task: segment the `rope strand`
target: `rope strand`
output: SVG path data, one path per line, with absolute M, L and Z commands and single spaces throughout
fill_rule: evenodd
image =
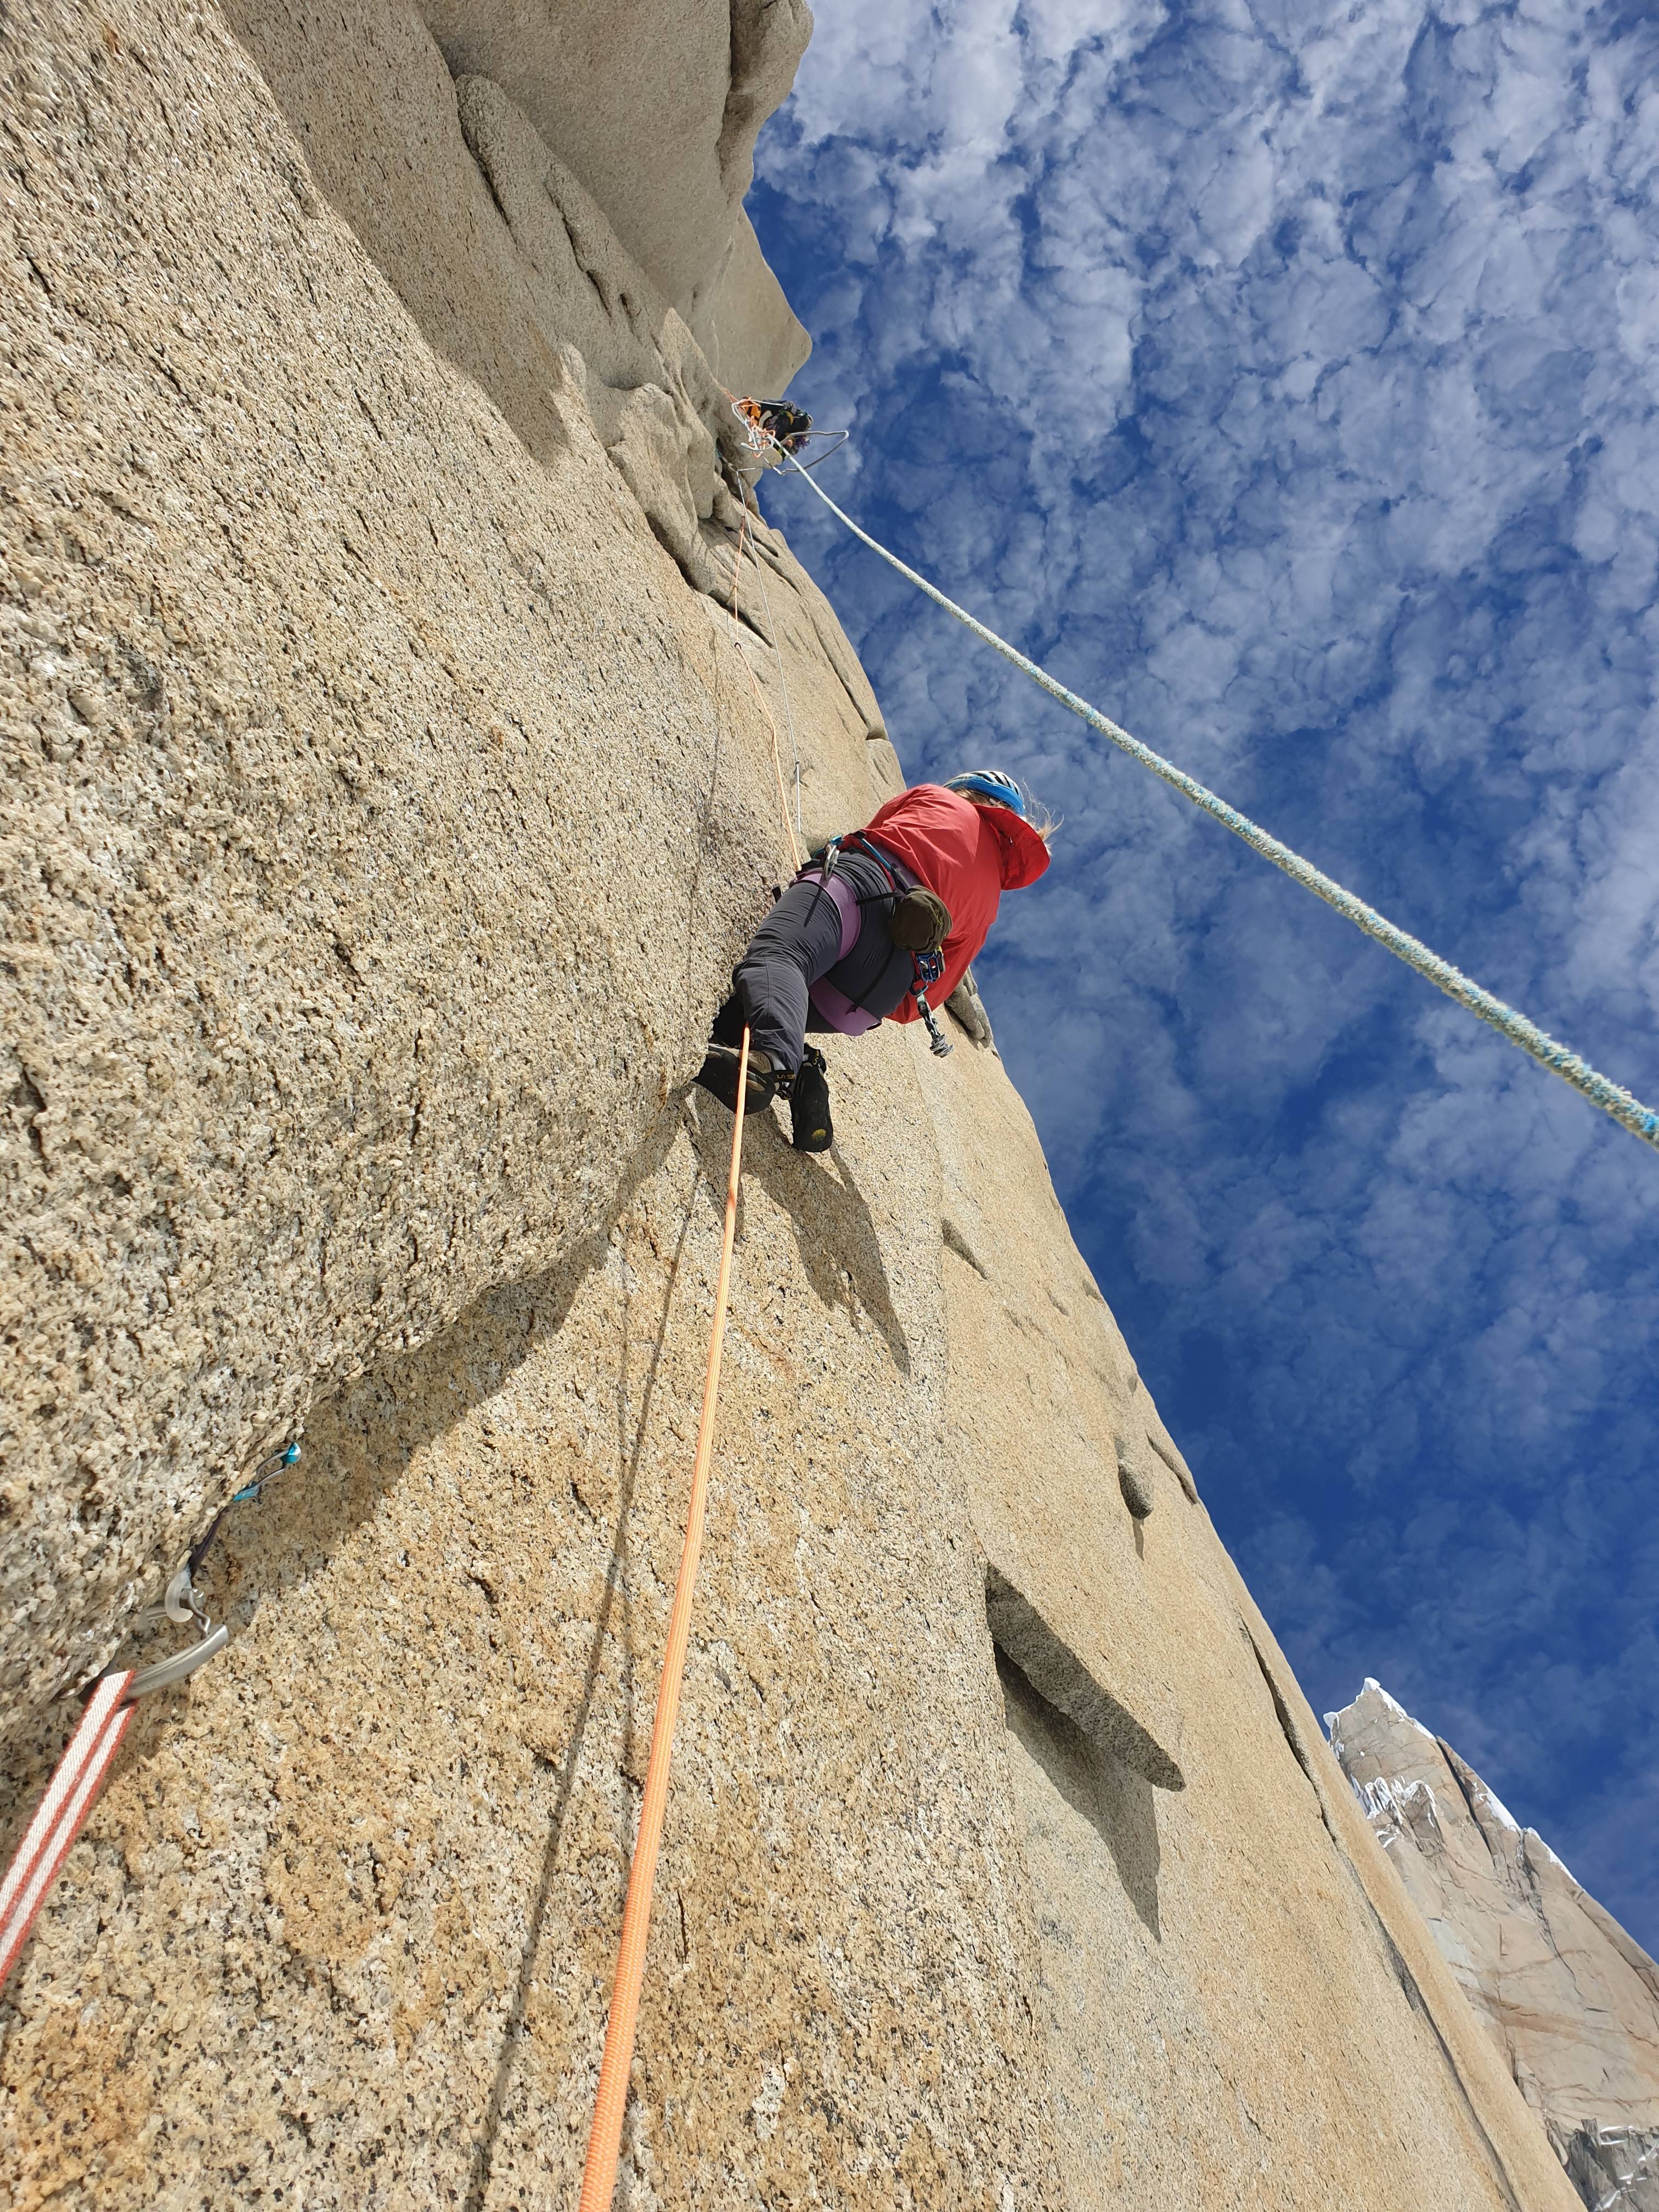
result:
M 1134 738 L 976 619 L 859 526 L 790 456 L 783 459 L 858 539 L 1065 707 L 1391 952 L 1651 1146 L 1659 1149 L 1659 1115 L 1408 933 L 1368 905 L 1193 778 Z
M 763 687 L 739 641 L 737 648 L 769 726 L 773 761 L 785 838 L 796 870 L 803 864 L 804 854 L 799 838 L 800 821 L 799 753 L 795 752 L 796 806 L 795 821 L 792 826 L 781 769 L 779 738 L 775 720 Z M 738 584 L 745 537 L 750 537 L 748 507 L 745 501 L 735 559 L 729 611 L 736 618 Z M 763 575 L 762 594 L 767 614 L 768 641 L 777 659 L 793 750 L 794 733 L 787 684 L 770 619 Z M 757 551 L 756 558 L 757 572 L 760 565 Z
M 794 828 L 798 863 L 799 859 L 799 847 L 804 836 L 802 826 L 800 760 L 785 669 L 776 629 L 771 614 L 758 543 L 750 532 L 751 551 L 759 580 L 769 639 L 777 666 L 791 742 L 795 798 Z
M 656 1711 L 638 1832 L 632 1859 L 611 2001 L 578 2212 L 611 2212 L 633 2053 L 654 1881 L 666 1802 L 674 1729 L 689 1638 L 692 1601 L 705 1518 L 735 1236 L 750 1038 L 745 1026 L 740 1048 L 724 1229 L 702 1410 L 683 1546 Z

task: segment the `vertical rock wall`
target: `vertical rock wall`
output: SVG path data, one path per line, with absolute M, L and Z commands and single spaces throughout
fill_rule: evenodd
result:
M 757 130 L 787 94 L 813 23 L 805 0 L 691 0 L 666 15 L 657 0 L 567 0 L 556 9 L 520 0 L 422 0 L 421 13 L 454 74 L 482 76 L 502 88 L 549 148 L 605 209 L 611 228 L 633 260 L 684 319 L 717 374 L 739 392 L 775 398 L 805 360 L 811 343 L 766 264 L 742 204 L 751 179 Z
M 483 52 L 444 52 L 412 9 L 29 0 L 0 27 L 5 496 L 5 1597 L 8 1833 L 63 1741 L 72 1700 L 264 1446 L 306 1419 L 301 1466 L 228 1519 L 204 1577 L 236 1633 L 222 1660 L 145 1708 L 0 2009 L 0 2188 L 15 2205 L 484 2207 L 574 2200 L 706 1352 L 729 1124 L 686 1080 L 732 955 L 787 864 L 778 782 L 793 784 L 775 631 L 812 832 L 862 819 L 899 773 L 875 703 L 828 606 L 734 489 L 729 411 L 695 328 Z M 1353 1804 L 1065 1229 L 1030 1121 L 988 1043 L 939 1061 L 893 1030 L 832 1053 L 836 1149 L 801 1158 L 769 1116 L 750 1135 L 716 1475 L 653 1930 L 619 2202 L 1019 2209 L 1190 2203 L 1565 2212 L 1568 2185 Z M 737 10 L 710 137 L 770 78 Z

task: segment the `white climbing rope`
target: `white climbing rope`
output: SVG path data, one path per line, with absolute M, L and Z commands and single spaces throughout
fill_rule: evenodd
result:
M 1638 1137 L 1659 1150 L 1659 1115 L 1592 1067 L 1583 1060 L 1328 877 L 1199 782 L 1126 732 L 957 605 L 857 525 L 788 454 L 781 458 L 858 539 L 1055 699 L 1384 947 L 1577 1090 Z

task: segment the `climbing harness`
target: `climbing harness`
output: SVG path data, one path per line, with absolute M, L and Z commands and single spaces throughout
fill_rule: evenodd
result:
M 929 940 L 920 945 L 908 944 L 896 936 L 894 942 L 911 952 L 915 974 L 912 994 L 929 1037 L 931 1052 L 937 1057 L 947 1056 L 953 1049 L 952 1042 L 941 1032 L 927 994 L 941 980 L 944 972 L 943 940 L 950 928 L 950 915 L 942 901 L 920 885 L 902 886 L 882 849 L 859 832 L 840 842 L 852 843 L 874 859 L 885 872 L 893 885 L 894 906 L 890 915 L 890 932 L 892 920 L 920 894 L 923 899 L 931 899 L 943 920 L 942 930 L 927 932 Z
M 890 855 L 860 830 L 834 837 L 809 858 L 820 863 L 820 894 L 828 888 L 841 852 L 854 849 L 872 860 L 885 877 L 890 889 L 877 896 L 858 898 L 859 906 L 888 902 L 889 929 L 896 949 L 911 952 L 915 974 L 911 992 L 929 1036 L 931 1050 L 935 1056 L 947 1056 L 954 1047 L 939 1029 L 926 994 L 943 977 L 944 960 L 940 946 L 950 931 L 951 916 L 942 900 L 925 886 L 901 880 Z M 892 932 L 893 920 L 907 908 L 917 921 L 925 914 L 928 926 L 915 940 Z M 862 1007 L 863 998 L 850 1002 L 854 1008 Z
M 815 483 L 809 486 L 854 536 L 1042 689 L 1130 757 L 1135 759 L 1454 1000 L 1571 1085 L 1636 1136 L 1659 1150 L 1659 1114 L 1601 1074 L 1513 1008 L 1482 988 L 1170 762 L 1139 741 L 980 622 L 866 532 Z M 808 474 L 787 455 L 786 463 L 797 476 Z
M 610 2009 L 578 2212 L 610 2212 L 616 2188 L 622 2130 L 629 2080 L 653 1893 L 666 1800 L 673 1735 L 689 1638 L 692 1600 L 703 1532 L 736 1227 L 750 1033 L 745 1025 L 740 1048 L 724 1228 L 703 1397 L 681 1557 L 653 1725 L 643 1798 L 631 1865 Z
M 293 1441 L 258 1465 L 251 1481 L 235 1492 L 169 1580 L 161 1603 L 142 1610 L 132 1620 L 135 1631 L 167 1620 L 198 1627 L 198 1641 L 145 1668 L 115 1670 L 97 1679 L 78 1727 L 61 1758 L 0 1887 L 0 1988 L 3 1986 L 67 1856 L 96 1801 L 139 1699 L 187 1679 L 225 1648 L 230 1636 L 228 1625 L 213 1623 L 193 1580 L 230 1507 L 258 1498 L 270 1480 L 301 1458 L 300 1445 Z

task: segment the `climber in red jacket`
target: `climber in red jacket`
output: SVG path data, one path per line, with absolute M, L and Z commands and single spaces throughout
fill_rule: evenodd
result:
M 964 975 L 995 919 L 1002 890 L 1033 884 L 1047 869 L 1054 827 L 1015 780 L 997 770 L 977 770 L 908 790 L 883 806 L 866 826 L 815 853 L 762 924 L 733 974 L 732 994 L 715 1018 L 708 1054 L 696 1080 L 733 1108 L 742 1030 L 751 1030 L 745 1112 L 764 1108 L 779 1094 L 789 1097 L 796 1148 L 824 1151 L 832 1138 L 825 1061 L 805 1041 L 807 1031 L 860 1035 L 884 1019 L 927 1021 L 936 1052 L 949 1051 L 933 1015 Z

